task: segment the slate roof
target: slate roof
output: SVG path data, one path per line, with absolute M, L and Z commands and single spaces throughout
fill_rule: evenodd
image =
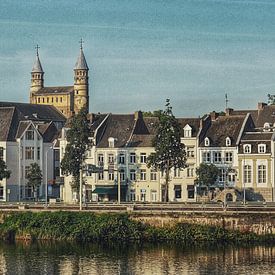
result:
M 231 113 L 231 115 L 247 115 L 249 113 L 251 116 L 252 119 L 253 121 L 255 125 L 258 118 L 258 110 L 233 110 Z
M 15 109 L 14 107 L 6 107 L 4 108 L 0 108 L 0 141 L 7 141 L 10 137 L 11 133 L 11 126 L 14 113 Z
M 64 122 L 65 124 L 66 119 L 61 112 L 58 111 L 54 106 L 48 105 L 42 105 L 25 103 L 5 102 L 0 102 L 0 108 L 5 107 L 14 107 L 18 113 L 19 119 L 22 120 L 45 121 Z
M 75 69 L 80 69 L 89 70 L 84 54 L 82 49 L 80 49 L 80 53 L 78 57 L 77 62 L 76 61 L 75 68 L 73 69 L 77 70 Z
M 50 141 L 53 137 L 53 132 L 56 136 L 57 130 L 53 122 L 60 122 L 65 123 L 65 117 L 58 111 L 52 106 L 44 105 L 39 105 L 20 103 L 0 102 L 0 141 L 15 141 L 16 138 L 20 137 L 29 125 L 31 120 L 33 123 L 38 125 L 38 130 L 45 136 L 46 140 Z
M 210 139 L 210 147 L 225 147 L 226 145 L 226 139 L 228 136 L 231 140 L 231 146 L 236 146 L 237 139 L 241 130 L 244 121 L 246 116 L 244 115 L 234 115 L 232 116 L 220 116 L 215 120 L 211 122 L 211 125 L 204 134 L 204 135 L 200 143 L 200 146 L 205 147 L 204 142 L 204 138 L 207 137 Z
M 69 94 L 74 92 L 74 86 L 58 86 L 56 87 L 45 87 L 41 88 L 38 92 L 35 93 L 35 95 L 41 95 L 58 94 Z
M 258 145 L 261 144 L 265 144 L 266 146 L 266 153 L 270 153 L 271 151 L 271 140 L 273 133 L 274 132 L 262 132 L 256 131 L 258 132 L 246 132 L 243 136 L 240 143 L 239 148 L 239 153 L 243 153 L 243 145 L 246 144 L 250 144 L 251 146 L 251 153 L 253 154 L 257 154 L 258 152 Z
M 124 115 L 116 114 L 109 114 L 105 124 L 104 124 L 102 130 L 103 128 L 102 136 L 100 140 L 98 140 L 97 147 L 100 148 L 108 148 L 109 144 L 108 139 L 112 136 L 115 140 L 115 146 L 116 148 L 125 147 L 127 143 L 127 142 L 131 136 L 132 130 L 135 122 L 134 117 L 134 115 L 130 114 L 122 114 Z
M 188 124 L 192 129 L 192 137 L 196 137 L 199 131 L 200 127 L 200 118 L 178 118 L 178 122 L 179 122 L 182 128 L 182 136 L 184 136 L 183 133 L 183 128 Z
M 256 121 L 256 127 L 263 127 L 266 122 L 270 123 L 272 126 L 275 122 L 275 105 L 267 105 L 262 108 L 264 109 L 259 110 L 258 113 L 258 117 Z
M 32 72 L 43 73 L 43 69 L 38 55 L 37 54 L 36 59 L 33 65 Z

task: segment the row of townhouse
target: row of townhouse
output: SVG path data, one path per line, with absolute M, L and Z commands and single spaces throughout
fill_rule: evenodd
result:
M 235 111 L 231 109 L 227 109 L 225 114 L 221 115 L 214 112 L 201 118 L 178 118 L 182 131 L 181 141 L 185 144 L 188 168 L 181 170 L 173 170 L 170 176 L 169 191 L 169 201 L 191 202 L 197 200 L 197 189 L 194 183 L 196 176 L 196 168 L 202 163 L 213 163 L 219 168 L 220 173 L 215 186 L 235 188 L 241 191 L 245 188 L 248 199 L 274 201 L 274 140 L 275 106 L 263 104 L 259 104 L 258 110 L 246 111 Z M 94 145 L 87 153 L 86 165 L 93 164 L 100 168 L 98 173 L 84 172 L 85 188 L 84 194 L 86 201 L 101 201 L 116 200 L 118 195 L 118 182 L 121 186 L 121 198 L 125 201 L 158 202 L 163 201 L 163 186 L 165 179 L 162 173 L 148 168 L 146 164 L 147 157 L 153 152 L 152 141 L 156 133 L 157 117 L 143 117 L 141 111 L 131 114 L 120 115 L 116 114 L 105 114 L 91 115 L 92 130 L 91 135 Z M 76 194 L 71 187 L 71 176 L 64 177 L 64 184 L 62 192 L 62 199 L 66 202 L 72 202 L 77 200 Z M 65 151 L 66 143 L 66 128 L 64 128 L 60 140 L 61 160 Z
M 54 157 L 59 157 L 59 149 L 53 146 L 58 135 L 58 131 L 63 127 L 66 121 L 64 116 L 52 106 L 41 106 L 22 103 L 18 103 L 0 102 L 0 158 L 4 160 L 8 168 L 11 172 L 11 178 L 0 181 L 0 201 L 14 201 L 31 200 L 35 197 L 27 183 L 26 176 L 32 163 L 38 163 L 42 171 L 43 176 L 43 180 L 38 192 L 38 198 L 45 198 L 46 185 L 49 184 L 48 193 L 50 195 L 56 192 L 59 197 L 59 187 L 55 187 L 51 185 L 52 181 L 59 174 L 59 162 L 54 162 Z
M 225 186 L 241 190 L 245 188 L 247 195 L 252 199 L 259 200 L 274 201 L 274 172 L 275 106 L 261 103 L 256 110 L 239 110 L 227 109 L 223 116 L 213 112 L 200 118 L 178 118 L 182 132 L 181 140 L 185 145 L 188 167 L 183 170 L 173 170 L 170 175 L 169 194 L 170 201 L 196 201 L 198 192 L 194 182 L 196 178 L 196 168 L 202 163 L 214 163 L 220 170 L 220 174 L 215 184 L 221 188 Z M 87 153 L 86 165 L 92 164 L 100 168 L 98 173 L 84 172 L 85 188 L 85 200 L 94 201 L 116 200 L 118 196 L 118 183 L 121 183 L 121 199 L 125 201 L 135 201 L 158 202 L 163 200 L 163 186 L 165 179 L 162 173 L 148 168 L 146 164 L 147 157 L 153 152 L 152 141 L 156 133 L 156 126 L 158 122 L 157 117 L 143 117 L 141 111 L 133 114 L 90 114 L 91 128 L 91 139 L 94 145 Z M 36 162 L 40 165 L 43 175 L 43 181 L 39 194 L 41 198 L 45 197 L 45 190 L 48 190 L 48 197 L 58 197 L 62 200 L 69 203 L 76 201 L 77 197 L 71 186 L 71 176 L 60 175 L 60 161 L 64 155 L 66 144 L 66 135 L 65 118 L 54 106 L 0 102 L 0 158 L 4 159 L 12 173 L 10 178 L 0 181 L 0 201 L 16 201 L 31 199 L 33 195 L 27 186 L 26 175 L 31 163 Z

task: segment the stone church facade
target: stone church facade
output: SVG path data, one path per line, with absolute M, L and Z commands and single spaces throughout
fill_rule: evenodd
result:
M 40 60 L 37 46 L 37 50 L 36 57 L 31 73 L 30 101 L 30 103 L 34 104 L 51 105 L 55 107 L 67 118 L 71 117 L 73 114 L 78 113 L 83 106 L 89 110 L 89 78 L 88 73 L 89 69 L 84 55 L 82 44 L 80 48 L 80 53 L 77 59 L 74 69 L 74 86 L 68 86 L 46 87 L 44 85 L 44 72 Z

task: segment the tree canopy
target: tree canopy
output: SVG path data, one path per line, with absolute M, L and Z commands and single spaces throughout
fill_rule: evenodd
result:
M 211 163 L 212 164 L 201 163 L 199 167 L 196 169 L 196 173 L 197 177 L 195 181 L 196 184 L 201 186 L 204 185 L 209 187 L 210 186 L 214 184 L 215 184 L 219 174 L 219 170 L 215 165 Z
M 183 169 L 187 167 L 186 162 L 186 154 L 184 149 L 185 147 L 183 143 L 181 143 L 181 129 L 180 125 L 178 121 L 173 114 L 169 98 L 166 101 L 166 110 L 160 112 L 159 118 L 159 122 L 157 126 L 157 132 L 155 137 L 153 140 L 153 145 L 155 152 L 150 154 L 150 155 L 147 159 L 147 166 L 163 172 L 165 173 L 164 199 L 167 201 L 169 200 L 168 194 L 168 190 L 170 178 L 170 173 L 172 168 L 177 169 Z
M 71 174 L 73 182 L 72 183 L 72 187 L 79 190 L 80 177 L 80 171 L 86 158 L 86 151 L 89 150 L 92 145 L 92 143 L 89 138 L 91 134 L 90 131 L 90 123 L 87 116 L 88 114 L 86 108 L 82 108 L 79 113 L 73 116 L 70 122 L 70 129 L 68 130 L 66 135 L 67 143 L 64 156 L 61 162 L 61 168 L 63 172 L 67 175 Z
M 41 185 L 43 177 L 42 174 L 42 172 L 39 165 L 36 163 L 32 163 L 30 166 L 30 168 L 26 176 L 27 181 L 27 185 L 32 188 L 32 191 L 35 192 L 37 191 L 37 188 Z M 35 196 L 38 194 L 36 192 Z
M 7 170 L 7 166 L 4 160 L 0 159 L 0 180 L 7 179 L 10 177 L 11 173 L 11 171 Z

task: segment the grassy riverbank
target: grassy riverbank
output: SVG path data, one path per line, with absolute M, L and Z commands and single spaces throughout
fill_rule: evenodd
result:
M 229 231 L 219 227 L 214 227 L 203 225 L 188 224 L 180 223 L 172 227 L 167 227 L 159 228 L 143 224 L 143 223 L 130 220 L 127 214 L 100 214 L 69 212 L 44 212 L 38 213 L 27 212 L 23 213 L 16 213 L 8 215 L 0 226 L 0 238 L 7 240 L 21 239 L 42 240 L 58 240 L 95 241 L 137 241 L 160 242 L 191 243 L 240 243 L 245 244 L 257 242 L 264 242 L 266 241 L 275 243 L 275 235 L 268 235 L 260 236 L 253 233 L 241 233 L 237 231 Z

